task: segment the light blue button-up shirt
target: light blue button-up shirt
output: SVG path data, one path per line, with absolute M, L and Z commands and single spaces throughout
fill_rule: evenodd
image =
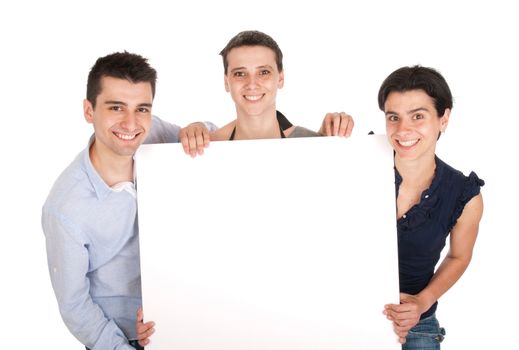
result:
M 141 289 L 136 199 L 128 190 L 117 191 L 110 188 L 102 179 L 92 165 L 87 146 L 57 179 L 43 207 L 42 214 L 42 227 L 45 235 L 49 270 L 52 284 L 63 320 L 71 332 L 79 341 L 92 350 L 135 350 L 127 342 L 136 338 L 135 322 L 137 309 L 141 304 Z M 146 143 L 179 142 L 179 127 L 153 117 L 152 127 Z

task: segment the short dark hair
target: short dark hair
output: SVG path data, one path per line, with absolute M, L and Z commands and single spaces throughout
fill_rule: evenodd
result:
M 261 46 L 269 48 L 275 53 L 275 58 L 278 71 L 281 72 L 283 69 L 283 55 L 281 50 L 276 42 L 273 38 L 266 34 L 262 32 L 258 31 L 242 31 L 235 36 L 231 39 L 220 53 L 223 59 L 224 73 L 227 74 L 228 64 L 227 56 L 230 51 L 234 48 L 238 48 L 244 46 Z
M 453 104 L 453 98 L 449 87 L 443 76 L 436 70 L 432 68 L 415 65 L 417 66 L 404 67 L 397 69 L 386 78 L 379 89 L 378 98 L 378 103 L 380 110 L 384 111 L 384 105 L 388 96 L 392 92 L 404 92 L 414 90 L 422 90 L 433 99 L 435 107 L 439 117 L 443 116 L 447 108 L 452 110 Z
M 113 53 L 103 57 L 98 58 L 89 73 L 88 77 L 86 98 L 92 105 L 95 109 L 97 96 L 101 93 L 101 81 L 102 77 L 110 77 L 128 80 L 133 83 L 148 82 L 151 84 L 153 98 L 155 94 L 155 88 L 157 76 L 156 70 L 150 66 L 147 59 L 139 55 L 130 53 L 125 51 Z

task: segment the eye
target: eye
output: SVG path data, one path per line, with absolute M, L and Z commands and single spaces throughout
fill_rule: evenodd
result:
M 260 71 L 259 74 L 261 76 L 267 76 L 272 72 L 268 71 L 270 70 L 264 69 Z
M 136 110 L 140 113 L 150 113 L 150 109 L 147 107 L 140 107 Z
M 122 111 L 122 107 L 118 105 L 112 105 L 114 106 L 110 106 L 109 109 L 109 110 L 116 111 Z
M 388 115 L 387 118 L 387 120 L 391 122 L 395 122 L 399 120 L 398 116 L 396 115 Z
M 424 119 L 424 115 L 420 113 L 416 114 L 413 116 L 413 119 L 417 120 Z
M 246 76 L 246 73 L 242 71 L 237 71 L 233 73 L 233 76 L 237 78 L 241 78 Z

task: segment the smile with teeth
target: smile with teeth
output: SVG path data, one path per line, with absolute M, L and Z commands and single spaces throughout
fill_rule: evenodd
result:
M 398 143 L 402 146 L 406 147 L 410 147 L 416 144 L 419 140 L 420 139 L 416 139 L 412 140 L 409 140 L 405 141 L 401 140 L 397 140 Z
M 265 95 L 263 94 L 259 95 L 244 95 L 244 98 L 250 101 L 256 101 L 260 99 Z
M 125 134 L 114 132 L 115 135 L 119 138 L 123 140 L 128 141 L 133 140 L 137 135 L 138 134 L 134 134 L 128 135 L 130 134 Z

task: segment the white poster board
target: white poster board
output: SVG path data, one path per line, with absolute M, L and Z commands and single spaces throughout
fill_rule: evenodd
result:
M 327 349 L 400 349 L 391 324 L 382 313 L 384 304 L 398 302 L 398 268 L 394 178 L 392 151 L 382 135 L 349 138 L 304 138 L 298 139 L 213 142 L 203 156 L 193 159 L 185 155 L 178 144 L 142 145 L 136 156 L 144 319 L 156 321 L 156 331 L 147 349 L 246 350 Z

